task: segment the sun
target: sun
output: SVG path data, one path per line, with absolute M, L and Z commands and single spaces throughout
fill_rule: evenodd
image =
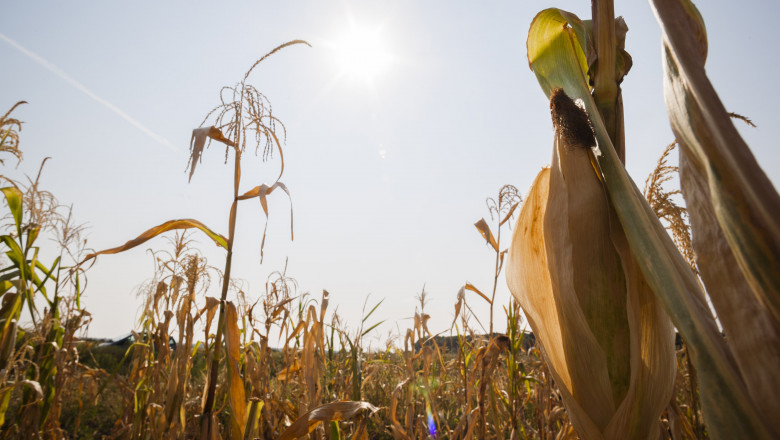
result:
M 373 84 L 377 77 L 387 72 L 392 63 L 393 58 L 387 50 L 387 46 L 383 40 L 380 28 L 374 29 L 363 28 L 353 25 L 332 44 L 340 70 L 340 75 L 353 79 L 362 80 L 369 84 Z

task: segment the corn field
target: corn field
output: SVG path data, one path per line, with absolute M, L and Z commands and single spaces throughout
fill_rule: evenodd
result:
M 39 185 L 45 159 L 36 176 L 23 183 L 2 175 L 5 205 L 0 293 L 0 437 L 12 439 L 417 439 L 767 439 L 780 437 L 780 308 L 780 198 L 733 125 L 751 120 L 725 110 L 705 73 L 707 41 L 703 18 L 689 0 L 650 0 L 663 34 L 665 100 L 675 139 L 658 141 L 666 146 L 641 192 L 626 171 L 621 83 L 633 63 L 625 48 L 628 27 L 622 17 L 615 17 L 613 0 L 594 0 L 589 21 L 557 8 L 542 10 L 530 25 L 527 42 L 528 62 L 549 102 L 553 131 L 550 166 L 543 166 L 527 194 L 508 184 L 486 201 L 491 221 L 481 218 L 474 225 L 495 259 L 492 287 L 465 283 L 454 298 L 450 328 L 429 330 L 426 290 L 417 293 L 412 325 L 380 347 L 367 346 L 367 338 L 381 323 L 382 301 L 366 302 L 357 327 L 348 325 L 335 309 L 339 292 L 302 292 L 286 267 L 270 275 L 260 298 L 249 298 L 240 282 L 231 277 L 238 211 L 244 201 L 258 199 L 267 221 L 269 196 L 291 195 L 283 180 L 286 127 L 273 112 L 268 97 L 250 82 L 251 73 L 279 50 L 301 50 L 310 44 L 300 39 L 284 43 L 254 62 L 238 82 L 219 91 L 219 102 L 192 132 L 188 170 L 189 180 L 212 148 L 225 146 L 225 161 L 234 167 L 226 235 L 196 219 L 173 219 L 152 227 L 121 245 L 98 251 L 85 248 L 84 226 L 73 223 L 71 210 Z M 84 339 L 92 315 L 81 303 L 91 266 L 163 235 L 168 243 L 152 252 L 154 270 L 136 292 L 143 305 L 135 331 L 120 345 Z M 0 119 L 0 168 L 23 160 L 22 124 L 14 115 L 20 101 Z M 263 160 L 277 160 L 280 172 L 270 180 L 248 189 L 242 183 L 241 164 L 252 151 Z M 225 262 L 208 261 L 193 243 L 197 234 L 224 249 Z M 42 238 L 54 239 L 58 256 L 52 261 L 41 260 Z M 505 281 L 515 299 L 496 305 L 496 289 Z M 472 301 L 489 303 L 490 316 L 476 316 Z

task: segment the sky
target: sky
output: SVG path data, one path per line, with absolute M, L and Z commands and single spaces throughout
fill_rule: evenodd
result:
M 194 218 L 225 234 L 232 193 L 232 169 L 218 143 L 206 151 L 190 184 L 185 171 L 191 132 L 218 103 L 220 87 L 237 83 L 254 61 L 281 43 L 302 38 L 312 46 L 291 46 L 261 63 L 248 80 L 267 96 L 287 129 L 283 182 L 289 187 L 294 213 L 294 241 L 290 241 L 290 201 L 280 193 L 269 195 L 269 219 L 264 261 L 260 264 L 260 245 L 265 218 L 256 199 L 239 205 L 233 275 L 243 280 L 250 299 L 263 295 L 268 274 L 284 269 L 298 282 L 298 292 L 319 299 L 324 288 L 330 292 L 330 306 L 353 328 L 360 324 L 363 308 L 384 300 L 372 319 L 386 321 L 367 337 L 375 344 L 410 327 L 424 287 L 432 332 L 449 330 L 459 287 L 469 281 L 485 292 L 492 290 L 494 255 L 473 225 L 482 217 L 491 222 L 485 201 L 506 184 L 516 185 L 524 195 L 539 170 L 551 161 L 553 133 L 547 102 L 526 62 L 525 40 L 530 22 L 541 9 L 556 6 L 588 19 L 590 1 L 522 1 L 466 2 L 405 0 L 401 1 L 225 2 L 220 9 L 205 1 L 65 2 L 42 1 L 9 3 L 0 17 L 0 108 L 3 112 L 21 99 L 29 102 L 13 114 L 24 122 L 20 144 L 26 159 L 15 169 L 7 164 L 3 172 L 11 176 L 35 175 L 42 159 L 49 156 L 40 184 L 73 209 L 77 221 L 88 224 L 88 246 L 99 250 L 116 246 L 169 219 Z M 780 114 L 776 109 L 780 65 L 774 57 L 780 38 L 774 30 L 780 6 L 771 0 L 738 2 L 698 2 L 710 36 L 707 72 L 727 109 L 750 117 L 759 128 L 738 127 L 772 181 L 780 183 Z M 626 48 L 633 58 L 633 68 L 623 82 L 628 171 L 641 188 L 665 146 L 673 140 L 663 102 L 660 30 L 648 2 L 616 2 L 616 11 L 629 25 Z M 92 315 L 89 337 L 116 337 L 138 326 L 138 288 L 153 276 L 153 260 L 146 249 L 169 249 L 166 239 L 158 238 L 124 254 L 101 256 L 90 272 L 82 304 Z M 242 190 L 274 181 L 279 171 L 279 156 L 265 163 L 249 149 L 243 158 Z M 212 266 L 223 267 L 224 253 L 200 234 L 192 235 Z M 489 312 L 485 302 L 469 292 L 468 300 L 480 321 L 487 326 Z M 511 297 L 501 275 L 495 305 L 499 316 Z M 494 325 L 499 331 L 506 327 L 499 317 Z M 349 48 L 360 40 L 357 53 Z

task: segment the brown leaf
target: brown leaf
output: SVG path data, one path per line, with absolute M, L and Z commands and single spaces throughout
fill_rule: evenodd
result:
M 503 224 L 510 220 L 516 209 L 520 204 L 520 202 L 515 202 L 511 207 L 507 213 L 504 217 L 500 222 L 499 227 L 503 226 Z
M 491 245 L 496 252 L 498 252 L 498 245 L 495 238 L 492 233 L 486 221 L 483 218 L 475 223 L 475 226 L 486 241 L 487 243 Z
M 274 189 L 279 188 L 283 190 L 290 199 L 290 193 L 287 187 L 281 182 L 277 181 L 271 186 L 264 184 L 254 188 L 242 195 L 238 197 L 238 200 L 245 200 L 257 197 L 260 199 L 261 205 L 266 217 L 266 223 L 264 227 L 263 235 L 260 252 L 261 254 L 261 264 L 263 257 L 263 250 L 266 236 L 267 228 L 268 209 L 266 196 L 274 191 Z M 291 240 L 294 240 L 293 225 L 293 213 L 292 202 L 290 208 L 291 232 Z
M 306 435 L 314 430 L 320 422 L 335 421 L 348 420 L 358 416 L 363 416 L 373 414 L 380 409 L 367 402 L 361 401 L 341 401 L 324 404 L 308 412 L 293 422 L 281 435 L 277 440 L 291 440 Z
M 476 293 L 486 301 L 490 304 L 492 305 L 492 303 L 491 299 L 484 294 L 480 290 L 470 283 L 466 283 L 463 288 L 466 290 L 468 290 Z
M 220 130 L 213 126 L 194 129 L 192 134 L 190 148 L 190 156 L 189 163 L 190 169 L 189 178 L 190 182 L 195 171 L 196 165 L 201 161 L 201 157 L 207 138 L 213 139 L 232 147 L 236 146 L 234 142 L 226 138 Z
M 244 430 L 246 426 L 246 399 L 243 381 L 241 376 L 240 361 L 241 352 L 240 339 L 240 332 L 238 326 L 238 316 L 235 305 L 228 301 L 226 313 L 226 341 L 227 356 L 226 360 L 228 364 L 227 372 L 228 376 L 228 400 L 231 411 L 231 423 L 233 434 L 233 438 L 243 438 Z
M 287 366 L 277 374 L 276 379 L 280 381 L 286 381 L 302 368 L 300 363 L 296 358 L 292 364 Z

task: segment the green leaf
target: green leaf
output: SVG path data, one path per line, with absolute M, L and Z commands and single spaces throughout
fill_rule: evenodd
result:
M 528 60 L 545 95 L 549 98 L 552 91 L 555 87 L 563 88 L 572 99 L 580 98 L 584 100 L 590 97 L 590 90 L 586 73 L 588 69 L 587 57 L 584 50 L 587 46 L 588 37 L 584 23 L 573 14 L 554 8 L 542 11 L 533 19 L 527 40 Z
M 22 235 L 21 231 L 22 217 L 23 213 L 22 200 L 23 195 L 20 190 L 14 187 L 6 187 L 0 189 L 4 194 L 10 211 L 11 211 L 17 229 L 17 233 L 20 237 Z
M 152 228 L 146 231 L 134 239 L 127 242 L 124 245 L 90 254 L 80 263 L 83 263 L 102 254 L 115 254 L 137 247 L 150 239 L 170 230 L 185 229 L 196 228 L 204 232 L 219 246 L 227 249 L 227 239 L 223 236 L 213 231 L 197 220 L 191 219 L 181 219 L 179 220 L 172 220 Z
M 383 303 L 384 299 L 383 299 L 379 301 L 371 310 L 362 320 L 363 323 L 374 313 L 379 306 Z

